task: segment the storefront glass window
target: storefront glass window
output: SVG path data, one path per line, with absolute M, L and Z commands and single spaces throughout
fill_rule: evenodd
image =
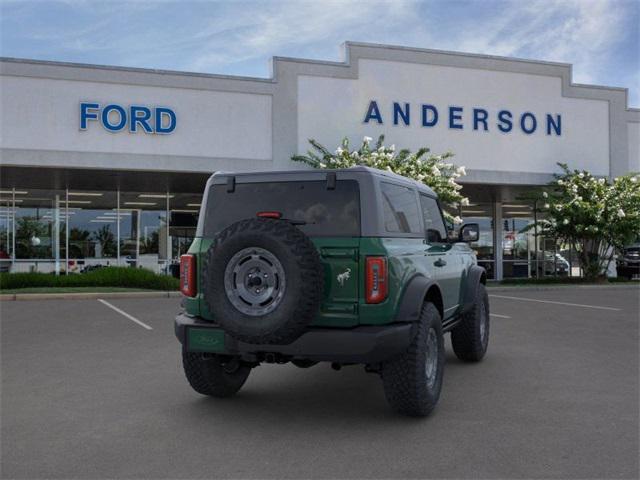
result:
M 195 235 L 199 211 L 202 200 L 202 195 L 198 194 L 175 194 L 170 200 L 170 225 L 169 232 L 171 244 L 171 273 L 176 275 L 179 262 L 180 255 L 186 253 Z
M 61 259 L 60 254 L 60 240 L 65 238 L 61 234 L 65 229 L 66 191 L 41 190 L 30 190 L 15 200 L 15 255 L 18 262 L 14 266 L 13 271 L 39 271 L 50 272 L 55 270 Z
M 168 222 L 167 213 L 168 200 L 175 195 L 157 192 L 120 192 L 120 210 L 123 214 L 120 222 L 121 230 L 121 254 L 125 255 L 129 264 L 159 272 L 165 272 L 167 268 L 167 261 L 169 253 Z M 135 246 L 135 251 L 130 247 Z
M 11 270 L 13 251 L 13 222 L 14 218 L 13 197 L 14 193 L 13 190 L 4 190 L 0 192 L 0 272 L 7 272 Z
M 117 264 L 117 192 L 109 191 L 102 192 L 70 190 L 68 192 L 68 216 L 69 220 L 68 235 L 68 268 L 70 272 L 79 271 L 86 271 L 99 266 L 111 266 Z M 64 247 L 64 241 L 60 245 Z
M 488 279 L 495 279 L 494 225 L 493 208 L 493 204 L 487 203 L 472 204 L 468 206 L 461 208 L 459 215 L 461 216 L 463 223 L 475 223 L 479 224 L 480 230 L 480 235 L 478 241 L 469 244 L 471 248 L 475 251 L 479 265 L 485 268 Z
M 515 277 L 529 277 L 535 275 L 536 244 L 535 231 L 531 226 L 534 222 L 533 206 L 523 202 L 510 202 L 502 205 L 503 222 L 502 229 L 503 273 L 504 278 Z

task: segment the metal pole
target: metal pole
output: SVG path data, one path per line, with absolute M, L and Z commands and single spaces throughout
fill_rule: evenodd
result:
M 165 268 L 165 273 L 169 274 L 169 268 L 171 257 L 171 250 L 172 250 L 170 234 L 170 193 L 167 188 L 166 199 L 166 245 Z
M 60 273 L 60 211 L 60 195 L 56 193 L 55 197 L 54 212 L 54 222 L 53 243 L 52 247 L 54 248 L 55 274 L 58 277 Z
M 537 200 L 534 200 L 534 233 L 536 254 L 535 259 L 535 276 L 537 280 L 539 277 L 539 247 L 538 228 L 537 205 Z
M 502 201 L 494 201 L 494 248 L 495 276 L 495 280 L 500 281 L 503 279 L 503 262 L 502 239 Z
M 67 276 L 69 273 L 69 234 L 70 230 L 69 221 L 70 216 L 69 213 L 69 194 L 68 196 L 69 191 L 67 186 L 66 190 L 66 194 L 65 198 L 66 202 L 65 214 L 66 218 L 65 223 L 66 221 L 65 232 L 65 248 L 66 252 L 65 257 L 66 264 L 65 271 Z
M 15 264 L 16 260 L 16 224 L 15 220 L 16 218 L 15 195 L 15 186 L 12 190 L 12 208 L 11 206 L 12 214 L 12 264 Z
M 116 214 L 117 223 L 116 228 L 117 240 L 116 238 L 117 262 L 117 266 L 120 266 L 120 259 L 121 255 L 120 248 L 120 234 L 121 236 L 120 227 L 120 192 L 119 187 L 117 187 L 116 194 L 117 199 Z

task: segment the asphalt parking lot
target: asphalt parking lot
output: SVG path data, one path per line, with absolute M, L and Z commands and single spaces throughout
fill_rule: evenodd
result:
M 585 288 L 491 290 L 492 330 L 487 360 L 475 365 L 459 363 L 448 348 L 443 394 L 434 415 L 419 420 L 399 417 L 388 409 L 378 376 L 365 373 L 361 367 L 347 367 L 337 373 L 324 363 L 303 371 L 293 366 L 265 365 L 254 370 L 239 396 L 224 400 L 205 398 L 191 391 L 182 373 L 179 346 L 173 334 L 172 316 L 179 310 L 179 299 L 112 299 L 107 302 L 121 311 L 95 300 L 4 301 L 1 305 L 1 402 L 2 478 L 578 478 L 639 478 L 639 289 L 610 287 L 601 289 Z

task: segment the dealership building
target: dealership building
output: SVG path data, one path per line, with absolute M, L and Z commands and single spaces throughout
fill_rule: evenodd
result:
M 355 146 L 366 136 L 386 135 L 385 143 L 415 150 L 426 145 L 434 153 L 454 152 L 453 163 L 466 167 L 467 175 L 460 179 L 471 204 L 456 211 L 465 221 L 481 224 L 481 238 L 472 246 L 493 279 L 540 274 L 540 253 L 562 247 L 538 240 L 524 228 L 534 220 L 533 190 L 551 180 L 559 162 L 608 178 L 640 170 L 640 109 L 629 108 L 625 88 L 574 84 L 570 64 L 358 43 L 345 43 L 343 62 L 273 57 L 271 78 L 255 78 L 4 58 L 0 60 L 1 119 L 0 132 L 0 255 L 12 271 L 74 272 L 96 265 L 130 265 L 167 273 L 194 236 L 204 183 L 214 171 L 263 171 L 306 167 L 289 159 L 295 154 L 307 152 L 310 137 L 332 149 L 347 135 Z

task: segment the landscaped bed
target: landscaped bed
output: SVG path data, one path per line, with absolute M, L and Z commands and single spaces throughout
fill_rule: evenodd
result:
M 48 293 L 61 292 L 66 293 L 72 288 L 81 288 L 85 291 L 110 291 L 109 288 L 117 288 L 123 291 L 132 289 L 145 290 L 152 290 L 175 291 L 179 289 L 179 280 L 170 276 L 155 273 L 149 270 L 126 267 L 106 267 L 80 274 L 58 275 L 42 273 L 0 273 L 0 293 L 16 293 L 16 290 L 26 294 L 28 289 L 33 290 L 38 288 L 38 293 Z

